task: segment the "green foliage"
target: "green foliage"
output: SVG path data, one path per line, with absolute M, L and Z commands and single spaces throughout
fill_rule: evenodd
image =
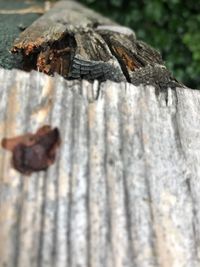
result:
M 138 38 L 143 40 L 159 50 L 160 50 L 168 68 L 173 72 L 176 78 L 192 88 L 200 88 L 200 5 L 198 0 L 194 1 L 168 0 L 153 0 L 149 1 L 145 0 L 108 0 L 104 1 L 92 0 L 80 0 L 81 2 L 86 4 L 107 16 L 108 16 L 122 24 L 131 28 L 135 31 Z

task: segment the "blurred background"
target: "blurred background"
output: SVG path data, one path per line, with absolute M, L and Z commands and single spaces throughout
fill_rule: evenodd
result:
M 104 15 L 109 17 L 121 24 L 132 28 L 135 32 L 138 39 L 141 39 L 160 51 L 167 67 L 171 70 L 176 78 L 191 88 L 200 88 L 200 0 L 188 0 L 184 1 L 178 0 L 153 0 L 149 1 L 145 0 L 78 0 L 81 2 L 98 11 Z

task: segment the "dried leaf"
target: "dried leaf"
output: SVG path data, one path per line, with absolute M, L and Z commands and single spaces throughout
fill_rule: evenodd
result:
M 51 129 L 51 127 L 46 125 L 41 128 L 34 134 L 26 133 L 28 134 L 12 138 L 4 138 L 2 141 L 2 147 L 8 150 L 12 151 L 13 155 L 12 156 L 12 164 L 14 168 L 23 174 L 27 174 L 28 175 L 34 172 L 45 170 L 54 163 L 56 156 L 56 151 L 60 144 L 60 134 L 58 128 Z

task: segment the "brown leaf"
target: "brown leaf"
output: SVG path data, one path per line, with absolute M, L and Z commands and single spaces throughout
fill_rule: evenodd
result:
M 30 174 L 37 171 L 46 170 L 50 165 L 54 163 L 56 156 L 56 151 L 60 144 L 60 134 L 57 128 L 52 129 L 47 125 L 41 128 L 34 134 L 26 133 L 28 134 L 12 138 L 4 138 L 2 141 L 2 147 L 8 150 L 12 151 L 13 155 L 12 156 L 12 164 L 14 168 L 23 174 Z

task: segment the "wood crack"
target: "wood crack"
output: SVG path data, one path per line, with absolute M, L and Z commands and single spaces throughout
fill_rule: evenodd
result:
M 153 48 L 141 41 L 136 39 L 134 32 L 127 28 L 119 25 L 72 1 L 59 1 L 52 9 L 37 20 L 16 39 L 13 46 L 12 52 L 17 53 L 23 53 L 24 64 L 22 68 L 26 70 L 36 69 L 49 75 L 53 75 L 57 73 L 68 79 L 86 79 L 92 81 L 96 79 L 101 82 L 107 80 L 112 80 L 117 82 L 126 81 L 135 85 L 142 84 L 150 84 L 160 88 L 175 87 L 180 84 L 174 80 L 169 72 L 165 67 L 161 57 L 160 53 Z

